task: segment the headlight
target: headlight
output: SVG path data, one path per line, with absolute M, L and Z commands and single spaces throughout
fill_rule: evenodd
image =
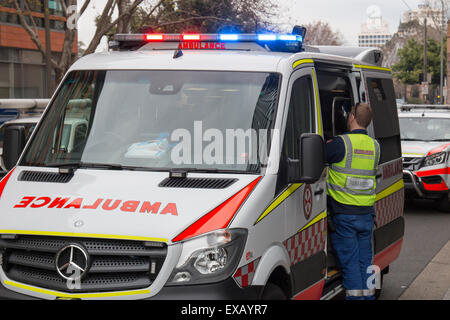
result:
M 424 161 L 424 167 L 432 166 L 443 163 L 445 162 L 447 154 L 446 152 L 440 152 L 442 153 L 437 153 L 426 157 Z
M 212 232 L 204 236 L 200 237 L 184 242 L 181 256 L 177 265 L 170 277 L 167 285 L 186 285 L 217 282 L 224 280 L 231 276 L 239 262 L 242 255 L 247 237 L 247 229 L 232 229 L 230 230 L 221 230 Z

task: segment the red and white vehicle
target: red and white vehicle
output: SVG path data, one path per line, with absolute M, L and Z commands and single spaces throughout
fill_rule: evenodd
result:
M 438 209 L 444 211 L 450 211 L 449 191 L 450 185 L 450 170 L 449 166 L 450 142 L 450 106 L 418 105 L 403 105 L 399 114 L 399 118 L 401 129 L 402 150 L 404 171 L 405 192 L 407 197 L 417 197 L 436 200 Z

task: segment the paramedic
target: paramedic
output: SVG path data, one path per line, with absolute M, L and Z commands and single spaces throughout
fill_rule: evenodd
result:
M 346 116 L 348 133 L 334 138 L 328 142 L 326 147 L 327 155 L 327 161 L 330 165 L 329 176 L 327 183 L 327 206 L 332 218 L 331 242 L 335 251 L 338 264 L 343 276 L 343 284 L 346 290 L 346 298 L 350 300 L 370 300 L 375 298 L 375 288 L 367 283 L 368 278 L 372 275 L 369 268 L 372 264 L 372 235 L 375 215 L 374 204 L 376 196 L 375 192 L 376 186 L 376 173 L 380 157 L 380 148 L 377 141 L 368 136 L 367 129 L 372 120 L 372 111 L 370 105 L 360 103 L 350 109 Z

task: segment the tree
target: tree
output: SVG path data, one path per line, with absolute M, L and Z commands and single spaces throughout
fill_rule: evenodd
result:
M 330 25 L 326 22 L 319 21 L 311 23 L 304 25 L 307 29 L 305 44 L 314 45 L 343 45 L 342 34 L 337 31 L 333 31 Z
M 139 32 L 143 27 L 151 28 L 154 32 L 173 33 L 189 32 L 210 33 L 216 33 L 226 31 L 234 32 L 253 33 L 271 29 L 270 18 L 273 17 L 277 7 L 271 0 L 164 0 L 158 8 L 153 7 L 149 8 L 141 7 L 137 10 L 135 16 L 131 18 L 131 27 L 133 32 Z
M 406 46 L 398 51 L 399 61 L 393 68 L 394 76 L 404 84 L 417 84 L 421 82 L 421 76 L 423 73 L 423 67 L 424 55 L 423 57 L 424 46 L 415 39 L 409 39 Z M 438 85 L 440 82 L 440 43 L 432 39 L 428 39 L 427 52 L 427 72 L 431 74 L 431 84 Z M 446 68 L 445 59 L 444 60 L 444 77 L 446 76 L 445 72 Z M 443 46 L 446 47 L 446 41 Z
M 56 83 L 60 81 L 67 70 L 77 57 L 73 55 L 73 48 L 77 32 L 76 27 L 76 20 L 81 17 L 91 2 L 91 0 L 84 0 L 81 5 L 79 11 L 74 10 L 77 4 L 77 0 L 56 0 L 62 9 L 63 15 L 67 20 L 66 25 L 64 42 L 61 54 L 58 58 L 51 56 L 51 66 L 55 72 Z M 144 0 L 107 0 L 104 9 L 98 18 L 98 22 L 92 39 L 84 52 L 85 55 L 95 52 L 103 36 L 115 26 L 120 25 L 122 30 L 126 29 L 126 25 L 130 16 L 135 12 L 138 7 Z M 45 59 L 47 58 L 47 53 L 43 44 L 43 39 L 40 38 L 36 18 L 30 13 L 37 9 L 42 11 L 43 1 L 37 0 L 0 0 L 1 5 L 6 5 L 16 8 L 20 23 L 29 35 Z M 113 14 L 117 8 L 120 12 L 117 18 L 112 19 Z M 155 4 L 155 8 L 159 6 L 164 1 L 162 0 Z
M 415 84 L 419 83 L 419 77 L 423 72 L 423 45 L 419 44 L 415 39 L 412 39 L 407 42 L 406 46 L 398 51 L 399 61 L 392 69 L 395 77 L 405 84 Z

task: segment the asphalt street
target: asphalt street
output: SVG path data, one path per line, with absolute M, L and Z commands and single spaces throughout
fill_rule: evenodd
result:
M 390 273 L 385 276 L 384 280 L 382 293 L 380 299 L 385 300 L 398 300 L 402 295 L 414 282 L 431 261 L 450 240 L 450 213 L 444 213 L 440 212 L 433 207 L 433 202 L 422 200 L 410 200 L 405 203 L 405 233 L 402 250 L 400 256 L 390 267 Z M 414 299 L 414 297 L 408 296 L 408 298 Z M 429 285 L 424 283 L 423 286 Z

